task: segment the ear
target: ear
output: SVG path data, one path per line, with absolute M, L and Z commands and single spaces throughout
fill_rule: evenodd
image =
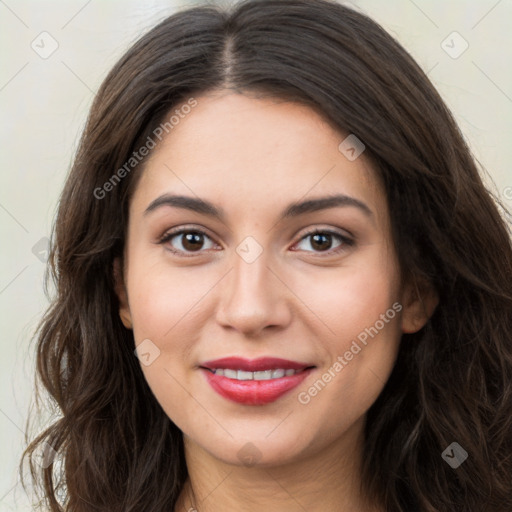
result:
M 118 257 L 114 259 L 113 266 L 113 271 L 115 291 L 119 301 L 119 315 L 124 326 L 128 329 L 132 329 L 132 322 L 127 293 L 124 281 L 123 271 L 121 259 Z
M 437 292 L 432 284 L 424 280 L 420 282 L 415 280 L 406 285 L 402 297 L 403 312 L 402 315 L 402 333 L 414 333 L 421 330 L 433 314 L 439 302 L 439 297 Z

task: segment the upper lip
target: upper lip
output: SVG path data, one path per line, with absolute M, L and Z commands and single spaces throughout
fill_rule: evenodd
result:
M 245 371 L 262 371 L 272 369 L 289 369 L 300 370 L 314 366 L 309 363 L 305 363 L 273 357 L 261 357 L 253 360 L 233 356 L 207 361 L 199 366 L 210 370 L 223 369 L 235 369 Z

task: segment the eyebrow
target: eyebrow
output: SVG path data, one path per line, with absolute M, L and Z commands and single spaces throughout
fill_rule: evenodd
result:
M 367 216 L 373 219 L 373 211 L 362 201 L 353 197 L 341 194 L 337 194 L 293 203 L 287 206 L 280 216 L 280 220 L 296 217 L 303 214 L 336 207 L 353 207 L 357 208 Z M 224 223 L 226 220 L 226 216 L 223 210 L 210 202 L 199 198 L 179 195 L 163 194 L 151 202 L 144 212 L 144 216 L 164 206 L 182 208 L 214 218 Z

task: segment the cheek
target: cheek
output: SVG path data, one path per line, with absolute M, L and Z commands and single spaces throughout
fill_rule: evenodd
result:
M 150 341 L 154 345 L 149 345 L 152 356 L 150 363 L 146 365 L 141 357 L 141 367 L 148 385 L 164 410 L 180 428 L 185 428 L 187 424 L 200 414 L 186 389 L 192 389 L 189 370 L 193 366 L 190 352 L 196 340 L 197 323 L 196 318 L 204 304 L 202 299 L 215 282 L 213 276 L 209 276 L 198 267 L 188 269 L 172 267 L 165 262 L 154 262 L 149 258 L 141 258 L 145 265 L 133 266 L 129 270 L 128 279 L 130 306 L 133 324 L 133 331 L 136 345 Z
M 333 428 L 349 418 L 354 419 L 367 410 L 381 392 L 393 368 L 401 337 L 401 310 L 398 273 L 391 261 L 375 257 L 371 263 L 367 260 L 364 264 L 341 270 L 334 280 L 331 273 L 318 280 L 309 288 L 307 305 L 321 319 L 320 328 L 325 334 L 316 338 L 320 342 L 318 349 L 324 366 L 317 372 L 316 380 L 301 390 L 300 402 L 312 408 L 319 417 L 330 417 L 329 423 Z M 329 407 L 336 406 L 329 414 Z
M 356 262 L 338 269 L 315 269 L 311 275 L 296 275 L 293 289 L 318 320 L 319 327 L 324 331 L 329 344 L 339 345 L 338 349 L 342 350 L 347 341 L 354 339 L 367 328 L 373 326 L 400 297 L 400 286 L 397 271 L 392 259 L 384 257 L 381 251 L 370 250 L 359 258 Z M 397 316 L 391 311 L 392 319 Z
M 186 389 L 193 389 L 193 369 L 198 360 L 191 355 L 200 335 L 199 326 L 203 325 L 206 319 L 213 315 L 208 299 L 220 278 L 205 266 L 198 266 L 186 268 L 173 267 L 166 261 L 153 261 L 148 257 L 139 259 L 144 265 L 137 266 L 133 265 L 128 274 L 128 284 L 134 336 L 136 345 L 151 342 L 150 347 L 157 356 L 149 365 L 144 365 L 141 357 L 141 367 L 147 382 L 165 411 L 173 413 L 173 420 L 178 419 L 178 424 L 182 425 L 181 415 L 190 413 L 193 417 L 193 407 L 182 407 L 190 402 Z
M 158 262 L 152 265 L 146 259 L 145 264 L 133 269 L 129 277 L 130 310 L 132 315 L 135 339 L 138 341 L 143 338 L 154 338 L 162 343 L 164 339 L 172 337 L 177 328 L 193 321 L 195 312 L 201 308 L 202 298 L 214 287 L 217 280 L 205 267 L 198 266 L 187 268 L 172 267 L 164 262 Z

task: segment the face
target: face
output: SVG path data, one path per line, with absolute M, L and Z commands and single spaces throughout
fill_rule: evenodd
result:
M 145 378 L 164 411 L 195 445 L 226 463 L 241 464 L 248 458 L 269 465 L 306 458 L 343 438 L 355 425 L 359 425 L 391 373 L 402 333 L 420 329 L 425 321 L 406 287 L 401 284 L 385 194 L 363 151 L 359 157 L 338 148 L 347 135 L 336 130 L 315 111 L 297 104 L 218 91 L 198 98 L 196 107 L 176 124 L 151 155 L 132 197 L 124 259 L 117 286 L 123 324 L 132 329 Z

